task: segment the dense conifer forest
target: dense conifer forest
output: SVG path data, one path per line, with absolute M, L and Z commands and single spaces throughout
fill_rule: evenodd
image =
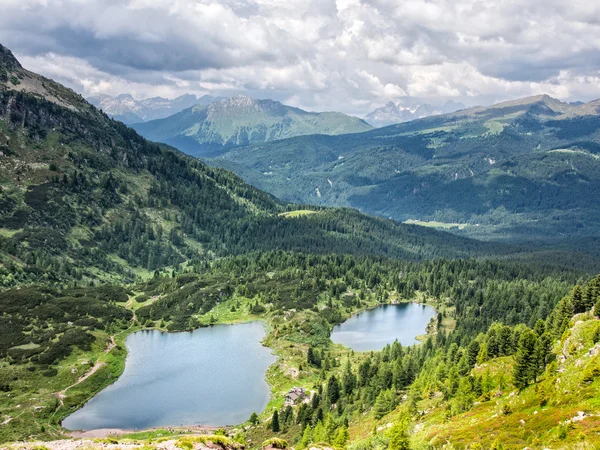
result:
M 22 68 L 7 49 L 0 46 L 0 359 L 0 442 L 66 437 L 61 421 L 123 373 L 127 336 L 138 330 L 185 331 L 218 324 L 261 319 L 269 330 L 265 342 L 279 358 L 267 375 L 273 395 L 268 409 L 254 413 L 247 422 L 210 438 L 226 448 L 277 448 L 426 449 L 454 445 L 459 448 L 544 448 L 548 445 L 597 445 L 600 425 L 594 418 L 599 387 L 600 287 L 594 248 L 554 248 L 482 242 L 435 230 L 362 215 L 357 210 L 285 203 L 247 184 L 227 170 L 213 168 L 170 147 L 149 142 L 124 125 L 107 117 L 72 91 Z M 428 304 L 438 311 L 416 345 L 394 343 L 377 352 L 356 352 L 330 341 L 332 328 L 356 313 L 379 305 L 412 301 Z M 157 448 L 164 433 L 176 437 L 179 448 L 192 449 L 202 438 L 177 435 L 183 430 L 151 430 L 124 440 L 142 439 L 149 448 Z M 298 384 L 312 394 L 305 403 L 284 406 L 283 392 Z M 534 410 L 540 427 L 532 427 Z

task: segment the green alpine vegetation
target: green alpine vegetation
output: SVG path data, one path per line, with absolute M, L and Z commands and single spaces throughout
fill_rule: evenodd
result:
M 335 209 L 287 204 L 246 184 L 231 172 L 212 168 L 170 147 L 149 142 L 121 123 L 111 119 L 69 89 L 23 69 L 9 51 L 2 47 L 0 94 L 0 149 L 2 153 L 0 171 L 0 285 L 7 286 L 33 281 L 57 282 L 71 280 L 131 281 L 155 271 L 250 251 L 282 249 L 320 253 L 327 252 L 386 255 L 415 260 L 432 257 L 465 257 L 509 251 L 495 246 L 422 228 L 369 217 L 349 209 Z M 309 209 L 314 214 L 294 213 Z
M 295 136 L 316 134 L 331 135 L 362 132 L 373 128 L 361 119 L 334 112 L 309 112 L 282 104 L 272 100 L 258 100 L 242 95 L 226 99 L 218 99 L 207 105 L 197 105 L 166 118 L 132 125 L 142 136 L 151 140 L 172 145 L 189 154 L 196 156 L 208 156 L 220 153 L 227 148 L 256 143 L 262 143 Z
M 583 253 L 558 246 L 552 249 L 480 241 L 432 229 L 364 215 L 353 209 L 287 203 L 247 184 L 230 172 L 209 166 L 166 145 L 153 143 L 95 108 L 71 90 L 22 68 L 10 51 L 0 46 L 0 439 L 3 447 L 68 450 L 73 448 L 186 449 L 326 448 L 363 450 L 461 448 L 592 448 L 599 445 L 600 339 L 600 279 L 592 245 Z M 104 440 L 69 441 L 61 421 L 124 373 L 127 336 L 139 330 L 186 331 L 221 323 L 234 323 L 262 319 L 268 336 L 263 341 L 278 357 L 265 376 L 272 392 L 267 408 L 248 417 L 248 422 L 204 435 L 181 427 L 143 430 Z M 396 342 L 377 352 L 355 352 L 330 340 L 332 328 L 357 313 L 381 304 L 423 302 L 438 311 L 416 345 L 403 346 Z M 300 402 L 286 405 L 285 394 L 297 386 L 309 395 Z
M 230 149 L 209 162 L 233 170 L 251 184 L 282 199 L 295 202 L 354 207 L 364 212 L 401 221 L 409 220 L 462 225 L 450 229 L 454 232 L 484 239 L 552 239 L 555 246 L 558 237 L 597 237 L 600 232 L 600 217 L 596 202 L 600 191 L 600 100 L 574 106 L 546 96 L 537 96 L 491 106 L 468 109 L 440 116 L 435 116 L 357 134 L 334 136 L 306 136 Z
M 355 354 L 332 344 L 329 338 L 331 327 L 358 311 L 384 303 L 422 299 L 438 309 L 440 317 L 430 329 L 431 338 L 464 344 L 498 320 L 512 326 L 524 323 L 531 327 L 547 316 L 580 275 L 572 272 L 541 271 L 522 264 L 467 261 L 410 262 L 372 257 L 321 255 L 277 251 L 224 258 L 187 269 L 180 274 L 156 275 L 147 281 L 125 286 L 76 287 L 74 282 L 57 289 L 42 285 L 10 289 L 0 293 L 1 325 L 4 332 L 0 344 L 0 406 L 6 422 L 0 429 L 0 441 L 10 441 L 29 435 L 48 439 L 62 436 L 60 421 L 121 374 L 125 356 L 123 341 L 128 334 L 145 327 L 180 332 L 212 324 L 261 318 L 269 323 L 270 333 L 265 342 L 279 355 L 279 363 L 268 372 L 276 408 L 282 408 L 277 418 L 287 439 L 300 438 L 307 424 L 314 426 L 328 409 L 324 404 L 305 412 L 305 423 L 292 423 L 282 405 L 284 391 L 299 383 L 307 389 L 318 390 L 320 380 L 327 380 L 339 370 L 340 362 L 346 360 L 353 367 L 363 362 L 366 354 Z M 374 362 L 371 367 L 389 370 L 390 380 L 397 379 L 394 385 L 385 385 L 385 402 L 395 405 L 398 401 L 397 395 L 387 391 L 395 385 L 399 392 L 409 387 L 427 356 L 422 347 L 410 347 L 402 350 L 406 359 L 401 373 L 394 374 L 393 366 Z M 381 390 L 377 380 L 361 402 L 363 412 L 374 406 Z M 255 442 L 270 436 L 260 424 L 247 437 Z M 352 422 L 355 416 L 348 414 L 337 419 L 336 423 Z M 296 368 L 299 375 L 295 379 L 289 375 L 289 368 Z M 587 306 L 592 290 L 586 290 L 583 304 Z M 81 378 L 92 369 L 94 375 L 80 382 Z M 332 387 L 328 399 L 337 397 Z
M 11 324 L 3 338 L 0 403 L 7 422 L 0 429 L 0 440 L 9 441 L 29 435 L 41 440 L 62 437 L 59 421 L 122 373 L 124 356 L 123 342 L 128 333 L 141 329 L 186 330 L 215 323 L 261 318 L 270 324 L 266 342 L 280 358 L 267 374 L 274 396 L 266 412 L 250 417 L 246 425 L 229 430 L 230 436 L 252 448 L 274 437 L 300 449 L 320 445 L 338 448 L 394 448 L 396 439 L 406 448 L 440 448 L 449 441 L 460 448 L 493 448 L 497 435 L 480 433 L 481 424 L 500 434 L 505 448 L 544 448 L 555 443 L 595 443 L 599 424 L 594 416 L 600 380 L 597 373 L 600 321 L 595 315 L 600 309 L 600 276 L 573 288 L 579 273 L 539 271 L 523 264 L 468 261 L 405 262 L 395 259 L 335 255 L 319 256 L 280 251 L 224 258 L 178 275 L 155 275 L 151 280 L 126 287 L 96 287 L 53 289 L 41 287 L 8 290 L 0 295 L 4 324 Z M 440 312 L 420 345 L 405 347 L 395 343 L 378 352 L 356 353 L 329 341 L 330 328 L 356 312 L 379 304 L 415 300 L 426 301 Z M 282 404 L 285 391 L 299 385 L 314 393 L 309 402 L 291 406 Z M 566 392 L 557 389 L 557 376 L 569 384 Z M 78 383 L 91 367 L 98 367 L 94 375 Z

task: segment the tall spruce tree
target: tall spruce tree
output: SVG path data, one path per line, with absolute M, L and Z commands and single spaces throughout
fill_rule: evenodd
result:
M 352 371 L 349 360 L 348 361 L 345 370 L 343 378 L 343 389 L 345 395 L 350 395 L 356 386 L 356 377 Z
M 571 294 L 573 311 L 574 314 L 582 313 L 586 311 L 586 303 L 584 300 L 583 290 L 582 290 L 581 286 L 577 285 L 573 290 Z
M 327 386 L 327 397 L 330 403 L 330 404 L 334 404 L 339 400 L 340 396 L 340 386 L 338 381 L 335 375 L 331 375 L 328 381 Z
M 528 386 L 531 381 L 535 381 L 537 377 L 539 364 L 537 358 L 536 349 L 538 345 L 538 337 L 532 330 L 527 330 L 522 333 L 517 347 L 517 351 L 515 357 L 515 365 L 513 375 L 513 380 L 516 387 L 521 390 Z
M 279 411 L 275 410 L 272 417 L 271 426 L 271 430 L 276 433 L 280 431 L 280 427 L 279 420 L 278 412 Z

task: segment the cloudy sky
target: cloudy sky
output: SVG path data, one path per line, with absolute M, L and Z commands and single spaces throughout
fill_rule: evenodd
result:
M 600 1 L 586 0 L 185 0 L 0 0 L 0 42 L 12 49 L 25 67 L 53 78 L 88 96 L 103 93 L 114 95 L 128 92 L 138 99 L 156 95 L 171 97 L 184 93 L 224 95 L 243 93 L 260 98 L 271 98 L 310 110 L 339 110 L 360 116 L 390 100 L 424 100 L 435 103 L 449 99 L 472 105 L 543 93 L 567 100 L 587 100 L 600 97 Z

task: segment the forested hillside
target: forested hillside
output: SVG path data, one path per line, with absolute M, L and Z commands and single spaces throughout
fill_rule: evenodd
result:
M 149 430 L 88 444 L 146 450 L 163 448 L 164 443 L 187 450 L 210 444 L 226 448 L 350 448 L 358 450 L 459 447 L 500 449 L 498 440 L 508 448 L 554 448 L 566 444 L 597 445 L 598 351 L 600 278 L 591 278 L 596 250 L 591 239 L 586 254 L 558 246 L 549 250 L 529 246 L 486 243 L 422 227 L 366 216 L 355 210 L 285 203 L 247 184 L 230 172 L 212 168 L 170 147 L 149 142 L 124 125 L 109 118 L 71 90 L 22 68 L 6 48 L 0 49 L 0 443 L 25 440 L 32 443 L 10 445 L 41 449 L 49 439 L 68 438 L 61 422 L 124 372 L 127 336 L 139 330 L 186 331 L 221 323 L 263 320 L 269 333 L 264 341 L 279 358 L 266 375 L 272 392 L 269 406 L 241 425 L 217 431 L 217 436 L 193 436 L 186 428 Z M 438 310 L 418 345 L 404 347 L 396 342 L 379 352 L 358 353 L 330 341 L 331 329 L 354 314 L 379 305 L 411 301 L 425 303 Z M 308 402 L 284 406 L 284 394 L 297 385 L 312 393 Z M 89 445 L 81 440 L 46 444 L 58 449 Z
M 397 449 L 420 448 L 445 448 L 450 445 L 454 448 L 487 449 L 520 448 L 596 448 L 599 442 L 600 424 L 597 413 L 597 401 L 600 388 L 600 276 L 585 285 L 578 285 L 560 301 L 545 320 L 539 319 L 534 324 L 510 326 L 495 322 L 484 332 L 462 342 L 436 341 L 421 348 L 423 365 L 397 408 L 393 396 L 386 402 L 382 394 L 378 396 L 373 409 L 373 422 L 357 424 L 350 428 L 351 435 L 364 437 L 349 447 L 354 449 L 377 448 L 382 445 Z M 397 358 L 392 364 L 395 370 L 404 366 L 406 359 Z M 393 346 L 386 350 L 392 362 L 399 351 Z M 367 424 L 378 430 L 368 437 Z M 389 422 L 395 424 L 388 429 Z M 382 359 L 387 358 L 384 350 Z
M 496 247 L 437 232 L 368 217 L 348 209 L 324 209 L 289 205 L 246 184 L 230 172 L 212 168 L 171 148 L 149 142 L 121 123 L 109 118 L 72 91 L 23 69 L 7 50 L 2 48 L 2 83 L 0 93 L 0 146 L 2 153 L 0 172 L 2 187 L 0 202 L 2 285 L 7 286 L 29 281 L 106 280 L 134 280 L 137 274 L 249 251 L 274 249 L 385 255 L 414 259 L 490 254 Z M 285 213 L 292 210 L 301 210 L 291 215 Z
M 600 118 L 597 101 L 574 106 L 543 95 L 483 108 L 474 108 L 386 127 L 359 134 L 336 136 L 306 136 L 230 150 L 209 163 L 233 170 L 251 184 L 289 201 L 355 207 L 364 212 L 402 221 L 410 220 L 428 225 L 449 228 L 454 232 L 484 239 L 553 239 L 565 237 L 599 236 L 600 224 L 596 199 L 600 190 Z
M 370 411 L 380 393 L 396 386 L 393 405 L 416 378 L 434 348 L 450 348 L 451 344 L 464 346 L 498 320 L 511 327 L 523 323 L 531 327 L 544 320 L 579 277 L 578 273 L 541 271 L 522 264 L 475 261 L 440 261 L 420 263 L 381 258 L 333 255 L 308 255 L 304 253 L 276 251 L 224 258 L 178 275 L 158 275 L 147 281 L 124 287 L 112 286 L 54 289 L 43 286 L 6 290 L 0 294 L 1 324 L 4 331 L 0 344 L 0 405 L 9 420 L 0 430 L 0 440 L 18 439 L 25 432 L 49 437 L 58 435 L 60 420 L 119 375 L 123 368 L 123 340 L 131 331 L 154 328 L 171 331 L 189 330 L 228 320 L 262 318 L 272 324 L 272 331 L 268 340 L 281 358 L 277 367 L 294 367 L 303 372 L 301 379 L 281 378 L 281 382 L 310 384 L 329 379 L 348 357 L 352 365 L 363 363 L 367 355 L 352 355 L 333 346 L 329 338 L 331 327 L 354 313 L 379 304 L 420 298 L 438 309 L 440 315 L 430 330 L 431 338 L 425 346 L 401 349 L 402 366 L 371 362 L 372 370 L 389 371 L 389 381 L 380 381 L 384 374 L 368 376 L 372 381 L 364 395 L 352 395 L 347 408 L 340 403 L 338 412 L 331 416 L 336 424 L 352 423 L 359 411 Z M 295 412 L 285 433 L 286 438 L 299 440 L 307 425 L 315 427 L 329 416 L 324 394 L 310 409 Z M 70 391 L 57 402 L 55 393 L 76 382 L 93 363 L 101 364 L 96 375 Z M 585 310 L 594 291 L 586 290 L 582 304 Z M 104 350 L 112 340 L 118 344 L 107 356 Z M 77 364 L 83 358 L 91 364 Z M 308 351 L 314 360 L 306 361 Z M 254 431 L 264 436 L 263 428 Z
M 541 448 L 549 444 L 582 440 L 580 433 L 594 433 L 593 401 L 598 391 L 597 354 L 590 351 L 598 340 L 600 323 L 591 311 L 599 301 L 600 277 L 572 289 L 578 274 L 542 272 L 520 264 L 470 261 L 441 261 L 421 263 L 357 256 L 314 256 L 280 251 L 224 258 L 195 272 L 159 277 L 125 288 L 112 287 L 54 290 L 45 288 L 11 289 L 0 294 L 4 333 L 1 350 L 5 363 L 0 370 L 2 408 L 10 422 L 0 428 L 1 440 L 17 439 L 25 432 L 46 438 L 59 436 L 59 421 L 122 372 L 122 336 L 139 329 L 186 330 L 239 318 L 264 318 L 272 327 L 267 341 L 281 357 L 270 375 L 277 388 L 275 402 L 278 426 L 274 429 L 272 409 L 251 420 L 242 438 L 249 445 L 275 436 L 301 449 L 318 443 L 353 448 L 438 448 L 448 442 L 491 449 L 500 435 L 506 448 Z M 357 311 L 383 303 L 403 301 L 418 298 L 436 307 L 439 313 L 423 339 L 424 345 L 403 347 L 396 343 L 379 352 L 358 354 L 330 343 L 330 328 Z M 281 388 L 299 384 L 317 392 L 310 402 L 295 407 L 283 406 Z M 96 376 L 68 391 L 58 404 L 53 393 L 79 378 L 89 366 L 73 365 L 84 356 L 101 363 Z M 481 435 L 478 423 L 468 419 L 471 411 L 500 434 Z M 569 380 L 570 395 L 554 389 L 557 376 Z M 109 357 L 102 356 L 111 335 L 119 344 Z M 563 422 L 576 416 L 582 410 L 583 417 L 569 426 Z M 572 315 L 577 314 L 576 332 L 563 333 L 573 326 Z M 573 359 L 588 354 L 584 367 Z M 573 334 L 569 345 L 555 344 Z M 404 447 L 395 447 L 391 441 L 401 438 Z M 527 423 L 525 435 L 519 420 L 525 416 Z M 300 372 L 295 378 L 289 378 L 290 367 Z M 595 435 L 590 434 L 583 440 L 592 445 Z M 541 431 L 535 419 L 546 424 Z

